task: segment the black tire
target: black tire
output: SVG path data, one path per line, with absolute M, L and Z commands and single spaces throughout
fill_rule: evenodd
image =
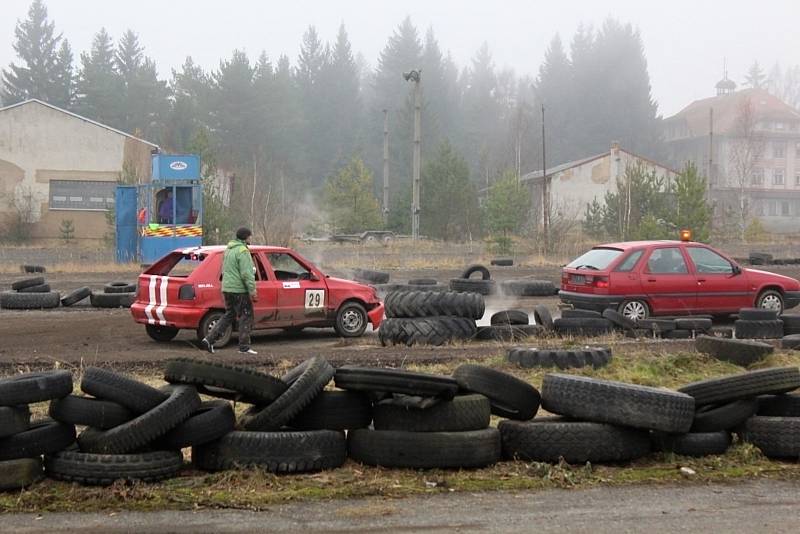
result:
M 46 269 L 44 266 L 38 265 L 23 264 L 20 267 L 21 272 L 30 274 L 35 273 L 45 273 Z
M 778 339 L 782 338 L 784 334 L 783 323 L 781 320 L 740 320 L 734 321 L 735 333 L 736 338 L 741 339 Z
M 507 357 L 508 361 L 516 364 L 522 368 L 551 368 L 556 367 L 562 370 L 572 368 L 581 368 L 587 366 L 598 368 L 605 367 L 612 359 L 611 349 L 599 347 L 586 347 L 581 349 L 548 349 L 526 348 L 513 348 L 508 350 Z
M 127 422 L 108 430 L 104 431 L 89 428 L 80 434 L 78 441 L 81 451 L 93 453 L 112 454 L 125 454 L 142 448 L 164 435 L 190 417 L 201 406 L 201 401 L 194 386 L 170 386 L 170 393 L 167 399 L 152 409 Z
M 784 324 L 784 335 L 800 334 L 800 314 L 782 314 L 780 317 Z
M 122 405 L 110 401 L 72 395 L 59 399 L 51 401 L 48 412 L 50 417 L 54 420 L 75 425 L 88 426 L 102 430 L 106 430 L 120 425 L 134 418 L 135 414 Z
M 592 310 L 576 309 L 564 309 L 561 313 L 561 318 L 602 318 L 602 313 Z
M 613 323 L 604 318 L 558 318 L 553 321 L 554 329 L 559 335 L 566 336 L 588 336 L 586 337 L 606 335 L 613 332 Z
M 302 372 L 296 380 L 274 401 L 265 407 L 255 406 L 248 409 L 240 419 L 240 426 L 247 430 L 256 431 L 266 431 L 279 429 L 303 410 L 321 392 L 334 376 L 334 368 L 322 357 L 315 357 L 303 363 Z
M 528 313 L 522 310 L 514 309 L 509 310 L 505 310 L 497 312 L 491 315 L 490 320 L 490 324 L 494 326 L 499 325 L 529 325 L 529 320 Z
M 774 289 L 768 289 L 761 292 L 757 298 L 755 304 L 756 308 L 762 308 L 774 310 L 778 316 L 782 314 L 785 308 L 785 301 L 782 292 Z
M 771 310 L 760 308 L 744 308 L 739 310 L 739 320 L 753 320 L 757 321 L 762 320 L 775 320 L 779 319 L 778 314 L 775 310 Z
M 91 296 L 91 289 L 85 286 L 77 289 L 69 293 L 61 298 L 61 305 L 66 307 L 71 306 Z
M 507 343 L 521 341 L 531 337 L 544 337 L 548 331 L 543 327 L 539 325 L 500 325 L 496 326 L 483 326 L 477 328 L 476 339 L 498 341 Z
M 198 341 L 200 341 L 208 335 L 215 324 L 225 314 L 224 310 L 210 310 L 203 318 L 198 326 L 196 333 Z M 214 348 L 222 348 L 228 344 L 232 337 L 233 325 L 229 325 L 225 332 L 222 333 L 214 344 Z
M 664 339 L 692 339 L 693 335 L 693 330 L 678 329 L 667 331 L 662 333 L 661 336 Z
M 413 286 L 434 286 L 438 285 L 438 281 L 436 279 L 422 278 L 417 279 L 409 279 L 407 284 Z
M 4 438 L 27 430 L 30 426 L 30 420 L 31 416 L 29 407 L 25 404 L 14 406 L 4 406 L 0 407 L 0 438 Z
M 781 417 L 755 416 L 747 420 L 742 436 L 744 440 L 758 447 L 764 455 L 770 458 L 791 458 L 796 459 L 800 457 L 800 418 L 794 417 Z
M 358 429 L 348 433 L 348 446 L 349 456 L 354 460 L 364 464 L 386 467 L 421 469 L 436 468 L 471 468 L 484 467 L 495 463 L 501 458 L 501 448 L 500 435 L 496 427 L 465 432 L 411 432 Z
M 12 406 L 40 402 L 64 397 L 70 394 L 73 388 L 71 372 L 64 370 L 54 370 L 38 372 L 26 373 L 5 378 L 0 380 L 0 406 Z
M 423 409 L 415 409 L 397 404 L 390 399 L 383 400 L 374 406 L 374 430 L 390 430 L 410 432 L 457 432 L 478 430 L 487 428 L 490 422 L 491 410 L 489 399 L 482 395 L 473 394 L 458 396 L 449 401 L 442 401 L 429 408 Z
M 372 405 L 367 395 L 359 392 L 349 391 L 322 391 L 313 401 L 287 423 L 289 427 L 300 430 L 347 430 L 368 427 L 372 421 L 373 415 Z
M 501 421 L 498 426 L 502 439 L 504 457 L 508 459 L 555 463 L 561 460 L 572 464 L 618 462 L 633 460 L 647 455 L 651 449 L 650 437 L 646 431 L 638 430 L 606 424 L 565 420 L 558 417 L 548 417 L 525 422 Z
M 541 400 L 541 396 L 538 390 L 528 383 L 509 374 L 486 367 L 469 364 L 462 364 L 454 371 L 453 376 L 462 390 L 480 394 L 490 399 L 492 413 L 498 416 L 518 420 L 528 420 L 536 416 Z
M 397 393 L 425 397 L 438 397 L 451 400 L 457 393 L 459 388 L 458 382 L 453 378 L 446 376 L 427 374 L 388 368 L 372 368 L 352 366 L 344 366 L 336 369 L 334 381 L 337 388 L 353 391 L 370 392 Z
M 167 361 L 164 378 L 167 382 L 175 384 L 188 384 L 197 387 L 200 393 L 216 397 L 256 404 L 268 404 L 274 401 L 287 390 L 288 386 L 281 380 L 270 375 L 245 366 L 235 366 L 217 362 L 185 358 L 178 358 Z
M 475 293 L 412 291 L 395 292 L 388 295 L 384 302 L 386 317 L 393 318 L 411 318 L 445 316 L 462 317 L 475 320 L 481 319 L 485 311 L 485 302 L 483 296 Z
M 58 292 L 40 293 L 22 293 L 14 291 L 5 291 L 0 294 L 0 308 L 7 309 L 46 309 L 57 308 L 60 303 L 60 295 Z
M 659 450 L 685 456 L 699 457 L 724 454 L 730 446 L 731 442 L 731 436 L 729 432 L 723 430 L 714 432 L 695 432 L 683 434 L 675 434 L 653 433 L 653 440 L 656 447 Z
M 602 312 L 602 317 L 609 321 L 619 328 L 630 331 L 637 329 L 637 323 L 613 309 L 607 309 Z
M 752 265 L 765 265 L 773 263 L 773 255 L 768 253 L 756 252 L 750 252 L 748 257 L 749 261 Z
M 180 329 L 173 327 L 147 324 L 145 326 L 146 332 L 150 338 L 157 342 L 163 343 L 171 341 L 178 335 Z
M 547 374 L 544 378 L 542 390 L 542 407 L 549 412 L 582 420 L 675 433 L 686 433 L 691 426 L 694 416 L 694 400 L 688 395 L 682 393 L 649 387 L 577 376 L 558 374 Z
M 800 387 L 800 370 L 796 367 L 779 367 L 758 370 L 695 382 L 681 387 L 678 391 L 694 397 L 696 405 L 719 404 L 761 395 L 787 393 Z
M 781 348 L 791 350 L 800 350 L 800 334 L 793 334 L 784 336 L 781 340 Z
M 385 284 L 389 282 L 390 274 L 388 273 L 377 271 L 357 268 L 353 270 L 353 275 L 354 279 L 364 281 L 375 284 Z
M 45 284 L 27 287 L 18 290 L 19 293 L 48 293 L 52 291 L 50 285 L 45 283 Z
M 378 332 L 381 345 L 390 345 L 403 344 L 408 346 L 419 345 L 431 345 L 438 346 L 454 341 L 471 339 L 476 335 L 477 329 L 474 320 L 460 317 L 427 317 L 414 319 L 404 318 L 392 318 L 384 319 Z
M 790 417 L 800 417 L 800 394 L 790 394 L 770 395 L 765 395 L 757 397 L 758 403 L 758 409 L 757 414 L 761 416 Z
M 355 301 L 349 301 L 342 304 L 337 311 L 334 328 L 336 332 L 340 337 L 347 338 L 361 337 L 369 324 L 369 319 L 366 308 L 360 303 Z
M 683 330 L 706 332 L 710 330 L 712 326 L 712 319 L 701 317 L 683 317 L 675 319 L 676 329 Z
M 27 430 L 0 440 L 0 461 L 22 458 L 35 458 L 45 454 L 50 454 L 65 449 L 75 442 L 75 426 L 46 419 L 33 422 Z
M 656 334 L 662 334 L 666 332 L 672 331 L 677 328 L 675 320 L 671 319 L 664 319 L 648 318 L 637 321 L 637 328 L 647 329 Z
M 774 347 L 769 344 L 753 341 L 720 338 L 711 336 L 701 335 L 696 338 L 695 342 L 695 346 L 698 352 L 708 354 L 719 360 L 728 362 L 745 367 L 763 359 L 774 351 Z
M 544 327 L 548 330 L 553 330 L 554 326 L 552 315 L 550 311 L 544 304 L 539 304 L 534 307 L 533 315 L 534 315 L 535 324 L 540 325 Z
M 192 449 L 192 460 L 198 468 L 208 471 L 217 471 L 252 466 L 256 466 L 269 472 L 286 473 L 295 473 L 337 468 L 346 461 L 346 443 L 343 431 L 315 430 L 314 431 L 278 432 L 231 432 L 219 440 Z
M 235 430 L 236 419 L 230 403 L 223 400 L 204 401 L 200 406 L 190 417 L 168 432 L 155 443 L 154 447 L 160 450 L 178 450 L 188 447 L 205 444 L 218 439 Z
M 44 477 L 42 462 L 41 458 L 22 458 L 12 460 L 0 461 L 0 491 L 16 490 L 30 486 Z
M 93 292 L 90 296 L 91 307 L 112 309 L 117 308 L 129 308 L 135 299 L 135 293 L 103 293 Z
M 154 482 L 176 477 L 183 466 L 183 458 L 180 453 L 172 451 L 159 451 L 136 454 L 96 454 L 73 451 L 65 451 L 45 456 L 45 470 L 48 476 L 55 479 L 89 485 L 107 486 L 118 480 L 150 482 Z
M 501 282 L 501 290 L 504 295 L 509 296 L 521 296 L 525 297 L 542 296 L 551 296 L 555 293 L 556 289 L 555 285 L 550 280 L 509 280 Z
M 469 279 L 475 272 L 480 273 L 481 277 L 481 280 L 490 280 L 491 276 L 489 270 L 483 265 L 476 264 L 469 266 L 464 270 L 460 276 L 460 278 L 465 279 Z
M 513 266 L 515 260 L 511 259 L 503 258 L 497 258 L 499 259 L 494 259 L 490 260 L 490 265 L 495 266 Z
M 690 431 L 698 433 L 715 432 L 726 430 L 733 430 L 755 414 L 759 405 L 757 398 L 749 398 L 720 405 L 708 405 L 699 407 L 696 411 L 693 423 Z
M 85 370 L 81 385 L 81 390 L 91 396 L 120 404 L 136 414 L 142 414 L 156 407 L 167 399 L 167 394 L 143 383 L 114 372 L 95 367 L 90 367 Z
M 106 283 L 102 291 L 107 294 L 128 293 L 136 292 L 137 288 L 135 284 L 124 282 L 116 282 Z
M 11 285 L 11 290 L 16 291 L 30 287 L 41 285 L 45 283 L 44 277 L 38 276 L 15 281 Z
M 456 278 L 450 280 L 449 285 L 450 290 L 458 292 L 475 293 L 486 296 L 495 294 L 497 291 L 496 282 L 492 280 L 486 280 L 468 279 Z

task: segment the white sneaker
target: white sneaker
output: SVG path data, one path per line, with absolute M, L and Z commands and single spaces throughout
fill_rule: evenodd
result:
M 212 354 L 214 354 L 214 346 L 205 338 L 201 339 L 201 343 L 204 349 L 208 352 Z
M 244 350 L 239 350 L 238 353 L 241 354 L 245 354 L 256 355 L 258 354 L 257 351 L 256 351 L 251 348 L 250 349 Z

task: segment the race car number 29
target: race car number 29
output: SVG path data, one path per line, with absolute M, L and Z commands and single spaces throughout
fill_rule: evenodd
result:
M 320 309 L 324 307 L 324 303 L 325 291 L 324 289 L 316 290 L 305 290 L 305 309 Z

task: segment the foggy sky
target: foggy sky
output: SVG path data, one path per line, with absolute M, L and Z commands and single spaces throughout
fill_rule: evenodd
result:
M 162 77 L 169 78 L 171 68 L 180 66 L 187 54 L 206 69 L 217 68 L 219 60 L 237 48 L 245 50 L 254 60 L 263 49 L 273 61 L 284 52 L 295 62 L 304 30 L 313 23 L 324 40 L 334 40 L 340 21 L 345 23 L 354 51 L 362 53 L 373 68 L 388 37 L 407 14 L 422 34 L 432 25 L 442 48 L 450 51 L 460 68 L 466 65 L 484 40 L 488 43 L 497 66 L 535 75 L 549 41 L 558 32 L 567 45 L 579 24 L 599 26 L 608 15 L 638 26 L 644 41 L 654 96 L 664 117 L 674 113 L 693 100 L 714 95 L 714 84 L 721 78 L 723 58 L 727 58 L 730 77 L 740 84 L 749 65 L 757 59 L 767 73 L 776 60 L 783 66 L 800 63 L 800 3 L 796 0 L 664 0 L 658 3 L 651 0 L 562 0 L 553 2 L 510 0 L 409 0 L 390 2 L 382 0 L 247 1 L 243 0 L 46 0 L 50 18 L 70 41 L 78 63 L 80 51 L 88 50 L 93 35 L 104 25 L 115 39 L 128 27 L 138 33 L 148 55 L 155 59 Z M 15 57 L 12 45 L 16 21 L 26 17 L 30 0 L 1 0 L 0 5 L 0 64 L 5 68 Z

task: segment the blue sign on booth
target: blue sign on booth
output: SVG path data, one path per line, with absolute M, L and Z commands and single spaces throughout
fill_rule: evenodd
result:
M 177 180 L 200 180 L 200 158 L 196 155 L 176 155 L 154 154 L 152 157 L 152 181 Z

